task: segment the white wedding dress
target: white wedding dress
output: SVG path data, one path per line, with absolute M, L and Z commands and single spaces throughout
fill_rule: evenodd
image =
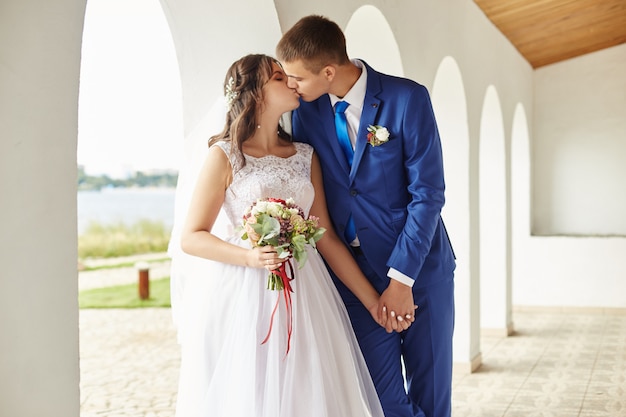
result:
M 287 314 L 281 292 L 266 289 L 268 271 L 203 260 L 193 273 L 188 272 L 177 302 L 176 321 L 178 325 L 182 356 L 176 417 L 382 417 L 383 413 L 363 358 L 353 333 L 347 313 L 321 258 L 312 248 L 308 247 L 308 259 L 301 269 L 294 265 L 295 278 L 292 282 L 293 329 L 287 354 Z M 296 154 L 288 158 L 269 156 L 258 158 L 246 156 L 246 166 L 234 172 L 233 181 L 226 193 L 223 211 L 231 232 L 224 239 L 234 244 L 249 248 L 249 241 L 241 239 L 235 231 L 246 208 L 260 197 L 293 198 L 307 215 L 314 198 L 314 190 L 310 180 L 312 147 L 295 142 Z M 271 315 L 278 297 L 281 297 L 268 342 L 261 344 L 268 332 Z M 229 155 L 229 144 L 221 141 L 218 145 Z

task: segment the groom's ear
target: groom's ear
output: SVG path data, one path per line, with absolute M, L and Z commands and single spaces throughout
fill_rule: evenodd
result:
M 336 72 L 336 68 L 335 67 L 331 65 L 327 65 L 322 69 L 322 73 L 327 80 L 329 82 L 333 80 L 335 76 Z

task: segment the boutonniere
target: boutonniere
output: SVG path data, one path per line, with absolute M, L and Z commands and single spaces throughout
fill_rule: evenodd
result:
M 386 127 L 381 126 L 377 125 L 369 125 L 367 129 L 368 131 L 367 140 L 370 145 L 374 147 L 379 146 L 389 141 L 389 132 Z

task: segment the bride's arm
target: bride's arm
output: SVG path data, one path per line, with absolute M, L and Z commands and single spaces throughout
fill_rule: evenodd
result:
M 317 248 L 332 270 L 363 304 L 377 322 L 381 323 L 385 316 L 378 308 L 379 294 L 363 274 L 349 250 L 336 234 L 333 227 L 327 210 L 320 164 L 317 156 L 314 152 L 312 159 L 311 172 L 311 178 L 315 191 L 315 197 L 309 214 L 318 217 L 320 225 L 327 230 L 317 244 Z
M 220 210 L 224 202 L 226 190 L 232 180 L 232 169 L 227 156 L 221 148 L 215 146 L 210 148 L 201 170 L 194 190 L 181 236 L 181 246 L 184 252 L 188 254 L 220 262 L 257 268 L 275 268 L 281 264 L 275 263 L 276 257 L 274 249 L 270 246 L 248 249 L 226 242 L 211 233 L 213 227 Z M 268 266 L 268 259 L 272 261 Z

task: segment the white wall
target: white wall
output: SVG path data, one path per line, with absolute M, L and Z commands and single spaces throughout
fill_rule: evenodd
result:
M 76 210 L 77 172 L 76 158 L 78 93 L 81 38 L 85 1 L 60 0 L 53 3 L 33 0 L 2 1 L 0 8 L 0 323 L 0 416 L 32 417 L 51 416 L 75 417 L 79 415 L 78 318 L 77 296 L 77 233 Z
M 513 286 L 513 303 L 520 306 L 541 306 L 600 309 L 609 308 L 626 309 L 626 303 L 626 204 L 626 189 L 623 184 L 626 172 L 626 44 L 537 69 L 534 74 L 535 126 L 532 143 L 532 196 L 530 216 L 535 237 L 530 235 L 530 230 L 517 242 Z
M 617 235 L 626 236 L 626 188 L 623 183 L 626 178 L 626 44 L 621 45 L 538 69 L 534 74 L 535 122 L 533 159 L 534 163 L 534 199 L 533 235 Z
M 626 265 L 626 238 L 579 237 L 528 237 L 524 244 L 524 252 L 527 256 L 525 260 L 519 263 L 513 283 L 513 298 L 515 306 L 548 307 L 582 308 L 591 310 L 616 309 L 626 312 Z

